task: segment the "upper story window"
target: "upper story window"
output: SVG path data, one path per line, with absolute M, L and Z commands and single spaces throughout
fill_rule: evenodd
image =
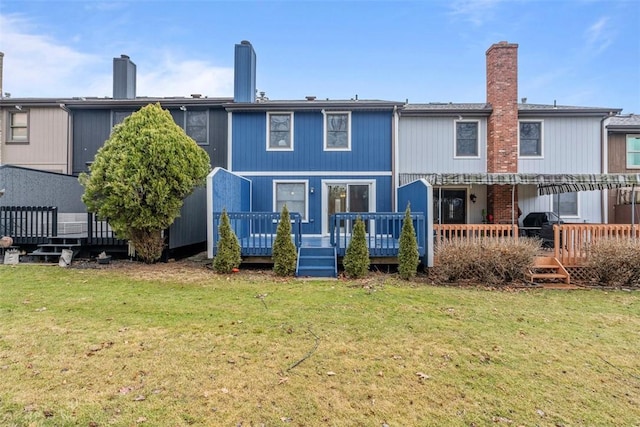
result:
M 561 216 L 578 217 L 578 192 L 571 192 L 569 193 L 561 193 L 557 195 L 552 195 L 553 201 L 553 211 L 558 213 Z
M 543 153 L 542 148 L 543 148 L 542 133 L 542 121 L 521 121 L 519 125 L 519 157 L 542 157 Z
M 640 169 L 640 135 L 627 135 L 626 154 L 626 167 L 629 169 Z
M 351 112 L 326 112 L 325 117 L 324 150 L 351 150 Z
M 113 111 L 112 116 L 112 126 L 115 126 L 123 122 L 126 118 L 132 114 L 132 112 L 130 111 Z
M 196 110 L 194 111 L 186 111 L 185 129 L 185 133 L 195 141 L 199 145 L 208 145 L 208 116 L 207 111 L 203 110 L 200 111 Z
M 267 150 L 293 150 L 293 113 L 267 113 Z
M 284 205 L 286 205 L 289 212 L 299 212 L 303 221 L 307 221 L 308 215 L 308 203 L 307 192 L 308 182 L 306 181 L 274 181 L 274 192 L 275 196 L 274 201 L 274 208 L 275 212 L 281 212 Z
M 26 111 L 10 111 L 8 117 L 7 142 L 12 143 L 28 143 L 28 135 L 29 137 L 28 129 L 29 113 Z
M 479 123 L 476 121 L 455 121 L 455 157 L 479 157 Z

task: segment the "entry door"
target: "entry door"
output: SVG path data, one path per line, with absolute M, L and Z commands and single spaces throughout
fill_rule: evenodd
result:
M 364 184 L 334 183 L 327 185 L 327 193 L 328 197 L 327 204 L 327 214 L 325 219 L 326 223 L 325 232 L 329 232 L 330 216 L 335 213 L 352 212 L 369 212 L 370 184 Z M 344 228 L 345 224 L 341 222 L 340 227 Z
M 466 224 L 466 208 L 467 192 L 463 189 L 441 189 L 443 190 L 434 189 L 434 223 L 451 224 Z M 439 200 L 440 194 L 442 197 L 442 203 L 440 207 Z M 442 216 L 439 218 L 440 212 Z

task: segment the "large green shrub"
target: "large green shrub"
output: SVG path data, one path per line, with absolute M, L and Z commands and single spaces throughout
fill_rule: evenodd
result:
M 640 286 L 640 241 L 634 240 L 626 240 L 607 239 L 597 241 L 591 245 L 589 260 L 587 264 L 593 274 L 595 281 L 599 284 L 606 286 Z
M 284 204 L 280 217 L 276 233 L 276 237 L 272 251 L 272 258 L 274 262 L 273 271 L 279 276 L 290 276 L 294 274 L 296 270 L 297 256 L 296 248 L 291 238 L 291 227 L 289 211 Z
M 402 279 L 408 280 L 416 275 L 417 268 L 419 264 L 419 253 L 415 229 L 413 225 L 413 221 L 411 216 L 410 205 L 408 204 L 406 209 L 400 237 L 399 245 L 398 260 L 399 264 L 398 268 L 399 274 Z
M 350 241 L 346 250 L 343 260 L 343 265 L 347 276 L 353 278 L 360 278 L 365 276 L 369 270 L 370 262 L 368 247 L 366 237 L 365 225 L 359 215 L 354 224 Z
M 233 269 L 239 267 L 241 263 L 241 248 L 238 240 L 231 226 L 226 210 L 223 210 L 220 219 L 220 223 L 218 229 L 217 253 L 212 264 L 216 272 L 225 274 L 233 271 Z
M 184 200 L 197 186 L 202 184 L 211 167 L 208 154 L 193 141 L 174 121 L 170 113 L 158 104 L 149 104 L 125 119 L 123 123 L 114 127 L 111 136 L 98 151 L 90 168 L 90 174 L 81 174 L 79 179 L 85 190 L 82 200 L 90 211 L 107 220 L 118 237 L 130 240 L 136 250 L 136 254 L 145 262 L 152 262 L 160 258 L 164 245 L 162 232 L 170 226 L 179 215 Z

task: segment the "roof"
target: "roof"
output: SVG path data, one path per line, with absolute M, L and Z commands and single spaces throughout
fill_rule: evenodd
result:
M 610 119 L 607 124 L 606 128 L 611 131 L 619 130 L 626 131 L 635 129 L 636 131 L 640 132 L 640 115 L 629 114 L 631 115 L 619 116 L 615 116 Z
M 472 114 L 483 115 L 488 115 L 492 112 L 492 108 L 491 104 L 485 103 L 448 103 L 405 104 L 401 111 L 401 115 L 407 116 L 440 115 Z M 600 107 L 586 107 L 555 105 L 519 103 L 518 108 L 519 116 L 561 115 L 591 115 L 601 117 L 620 113 L 623 109 Z
M 438 173 L 431 174 L 410 173 L 400 174 L 400 184 L 404 185 L 422 179 L 435 186 L 458 185 L 537 185 L 539 194 L 544 195 L 570 192 L 599 190 L 635 186 L 640 186 L 640 173 L 636 174 L 546 174 L 512 173 Z
M 277 100 L 259 99 L 253 103 L 242 103 L 230 102 L 224 105 L 227 110 L 232 111 L 260 111 L 319 110 L 328 109 L 336 111 L 343 110 L 391 110 L 403 106 L 402 102 L 395 101 L 375 100 L 361 100 L 357 99 L 343 100 L 320 100 L 316 99 L 298 100 Z
M 137 108 L 145 105 L 159 103 L 164 107 L 179 107 L 183 106 L 202 107 L 220 106 L 232 100 L 232 98 L 184 97 L 137 97 L 134 99 L 93 98 L 81 98 L 61 99 L 60 102 L 70 109 L 110 108 Z

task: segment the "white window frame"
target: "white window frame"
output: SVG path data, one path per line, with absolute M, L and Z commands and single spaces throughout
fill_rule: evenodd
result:
M 539 159 L 544 158 L 544 120 L 533 119 L 529 120 L 518 120 L 518 139 L 517 143 L 518 151 L 518 157 L 524 159 Z M 521 155 L 521 150 L 520 128 L 522 123 L 540 123 L 540 155 Z
M 267 112 L 266 129 L 266 151 L 294 151 L 294 116 L 293 112 Z M 289 140 L 289 145 L 281 148 L 277 146 L 271 144 L 271 116 L 275 116 L 281 115 L 280 116 L 288 115 L 290 119 Z
M 630 164 L 630 153 L 637 155 L 640 155 L 640 150 L 631 150 L 629 146 L 629 141 L 631 138 L 640 140 L 640 134 L 627 134 L 625 140 L 625 146 L 626 168 L 629 169 L 640 169 L 640 164 Z
M 576 191 L 577 192 L 563 193 L 551 195 L 551 210 L 556 213 L 557 213 L 559 217 L 564 218 L 580 218 L 580 193 Z M 573 213 L 565 214 L 560 211 L 560 206 L 555 205 L 559 197 L 561 197 L 568 194 L 575 194 L 576 202 L 576 211 Z
M 454 158 L 467 159 L 475 159 L 480 158 L 480 149 L 481 129 L 479 120 L 474 120 L 462 119 L 460 120 L 454 120 L 454 141 L 453 145 L 454 153 Z M 477 128 L 476 143 L 476 155 L 458 155 L 457 134 L 457 127 L 458 123 L 476 123 Z
M 209 112 L 207 109 L 201 110 L 203 109 L 195 109 L 193 110 L 188 110 L 184 111 L 184 132 L 196 142 L 198 146 L 209 146 Z M 189 135 L 188 130 L 188 113 L 204 113 L 206 120 L 205 127 L 206 137 L 206 141 L 201 143 L 197 141 Z
M 273 180 L 273 204 L 272 202 L 274 212 L 278 212 L 282 211 L 277 207 L 277 188 L 278 184 L 302 184 L 304 187 L 304 206 L 304 212 L 300 212 L 302 215 L 302 222 L 306 223 L 309 222 L 309 180 Z M 289 212 L 296 212 L 291 210 L 290 206 L 286 206 Z
M 6 142 L 14 144 L 29 144 L 30 128 L 30 114 L 28 110 L 8 110 L 7 131 L 7 135 Z M 14 117 L 18 114 L 24 114 L 26 117 L 26 124 L 23 126 L 14 125 Z M 14 129 L 26 129 L 26 135 L 25 139 L 16 139 L 14 136 Z
M 324 151 L 351 151 L 352 118 L 350 111 L 323 111 L 323 141 Z M 327 122 L 330 115 L 347 115 L 348 126 L 347 127 L 347 147 L 328 147 L 327 142 L 328 144 L 328 129 Z

